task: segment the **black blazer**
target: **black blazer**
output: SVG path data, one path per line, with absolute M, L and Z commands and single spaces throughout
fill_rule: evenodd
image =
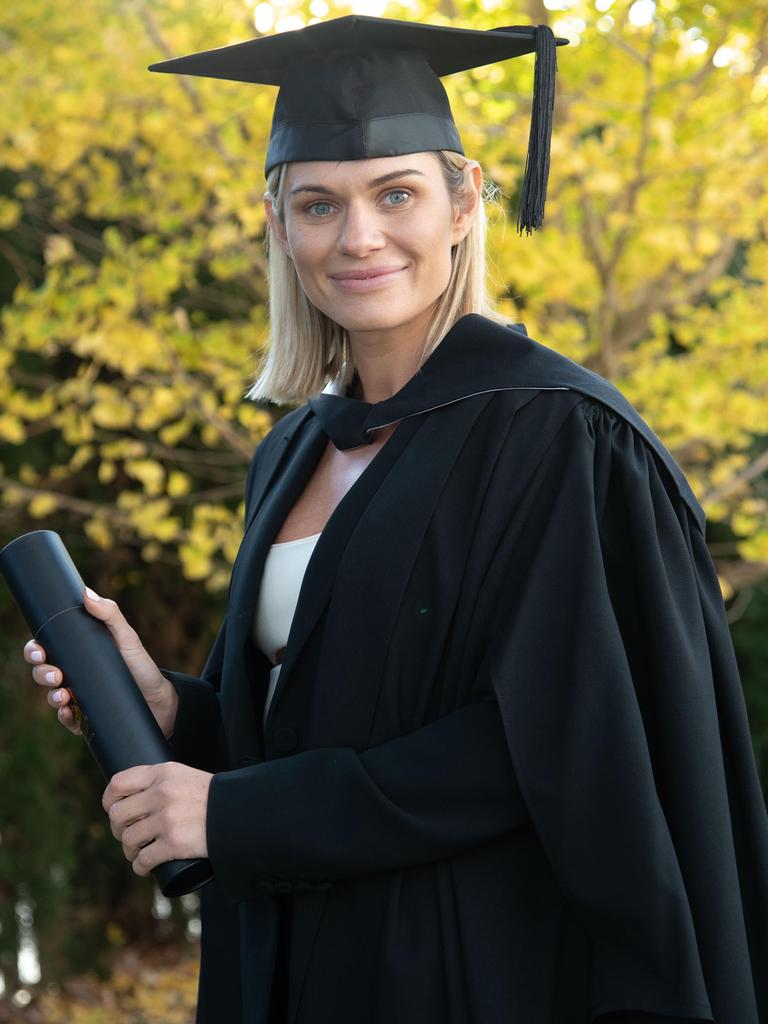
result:
M 343 397 L 311 403 L 283 417 L 257 448 L 246 479 L 245 535 L 233 568 L 226 616 L 200 679 L 163 669 L 181 697 L 172 747 L 174 758 L 215 773 L 209 794 L 207 838 L 215 879 L 201 890 L 203 925 L 198 1024 L 266 1021 L 277 930 L 276 892 L 292 893 L 289 1005 L 290 1024 L 586 1024 L 601 1017 L 623 1024 L 690 1019 L 729 1024 L 759 1024 L 768 1014 L 768 994 L 761 966 L 768 962 L 768 829 L 722 597 L 704 536 L 704 515 L 678 466 L 650 428 L 612 384 L 514 330 L 473 315 L 459 320 L 422 370 L 396 397 L 372 407 Z M 265 555 L 328 443 L 390 420 L 402 421 L 332 514 L 309 562 L 265 730 L 260 726 L 270 664 L 249 639 Z

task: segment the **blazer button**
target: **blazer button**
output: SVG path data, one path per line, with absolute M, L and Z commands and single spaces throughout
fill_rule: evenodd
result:
M 275 732 L 274 737 L 276 746 L 278 750 L 286 752 L 295 749 L 298 743 L 298 737 L 296 732 L 293 728 L 287 727 L 280 727 Z

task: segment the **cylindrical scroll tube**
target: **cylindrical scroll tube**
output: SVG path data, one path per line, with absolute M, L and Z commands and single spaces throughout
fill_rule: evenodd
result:
M 78 720 L 90 751 L 107 781 L 120 770 L 142 764 L 158 764 L 171 760 L 171 754 L 164 736 L 119 651 L 107 626 L 88 613 L 81 600 L 85 586 L 59 534 L 48 529 L 22 534 L 0 550 L 0 571 L 33 637 L 44 647 L 48 661 L 61 668 L 66 686 L 73 692 L 79 711 Z M 207 858 L 168 861 L 151 870 L 164 896 L 171 897 L 193 892 L 212 877 L 212 870 Z

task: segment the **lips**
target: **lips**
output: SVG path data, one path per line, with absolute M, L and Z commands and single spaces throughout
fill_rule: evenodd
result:
M 343 271 L 329 276 L 336 280 L 366 280 L 372 278 L 386 275 L 397 271 L 403 269 L 401 266 L 392 265 L 383 267 L 371 268 L 364 270 L 357 270 Z
M 405 267 L 382 268 L 374 268 L 364 271 L 347 271 L 330 277 L 336 289 L 342 293 L 361 293 L 386 289 L 392 283 L 398 279 L 400 274 L 405 271 Z

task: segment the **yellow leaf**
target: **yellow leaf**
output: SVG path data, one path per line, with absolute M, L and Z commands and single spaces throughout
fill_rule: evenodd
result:
M 201 437 L 204 444 L 208 447 L 215 447 L 219 441 L 220 437 L 219 431 L 211 424 L 207 423 L 202 427 L 201 433 Z
M 19 417 L 6 413 L 0 415 L 0 439 L 7 441 L 13 444 L 22 444 L 26 439 L 26 432 L 23 423 Z
M 110 483 L 114 478 L 116 474 L 116 466 L 114 462 L 107 460 L 102 460 L 99 465 L 97 474 L 100 483 L 105 484 Z
M 86 522 L 83 527 L 85 533 L 100 549 L 105 550 L 111 548 L 113 543 L 113 535 L 105 519 L 101 516 L 95 516 Z
M 105 398 L 98 401 L 92 406 L 91 412 L 93 420 L 97 425 L 105 428 L 118 429 L 128 427 L 133 421 L 133 410 L 131 406 L 117 397 L 109 399 Z
M 162 443 L 169 446 L 174 446 L 188 434 L 192 427 L 192 421 L 186 417 L 174 423 L 169 424 L 161 428 L 158 435 Z
M 718 574 L 718 579 L 722 596 L 724 601 L 729 600 L 734 594 L 733 588 L 727 580 L 722 576 Z
M 174 498 L 189 493 L 191 485 L 190 477 L 187 474 L 180 471 L 174 470 L 169 475 L 167 485 L 167 493 Z
M 159 463 L 151 459 L 127 459 L 124 464 L 125 473 L 141 481 L 148 495 L 154 496 L 162 492 L 166 475 L 164 467 Z
M 95 448 L 91 445 L 87 444 L 78 448 L 69 461 L 69 468 L 74 472 L 80 469 L 90 461 L 94 454 Z
M 179 548 L 179 555 L 185 577 L 189 579 L 202 579 L 209 575 L 212 569 L 212 562 L 210 558 L 198 549 L 194 548 L 187 544 L 182 544 Z
M 34 518 L 41 518 L 46 516 L 58 508 L 58 502 L 55 496 L 46 493 L 37 495 L 30 501 L 28 508 L 29 514 Z
M 166 542 L 173 540 L 177 537 L 181 526 L 181 522 L 178 517 L 166 517 L 155 521 L 150 528 L 152 536 L 158 540 Z
M 252 402 L 246 402 L 237 406 L 236 415 L 239 422 L 245 427 L 253 431 L 255 437 L 259 437 L 267 432 L 271 425 L 271 418 L 268 412 L 255 406 Z
M 22 210 L 21 204 L 5 197 L 0 197 L 0 230 L 10 230 L 18 224 L 21 218 Z

